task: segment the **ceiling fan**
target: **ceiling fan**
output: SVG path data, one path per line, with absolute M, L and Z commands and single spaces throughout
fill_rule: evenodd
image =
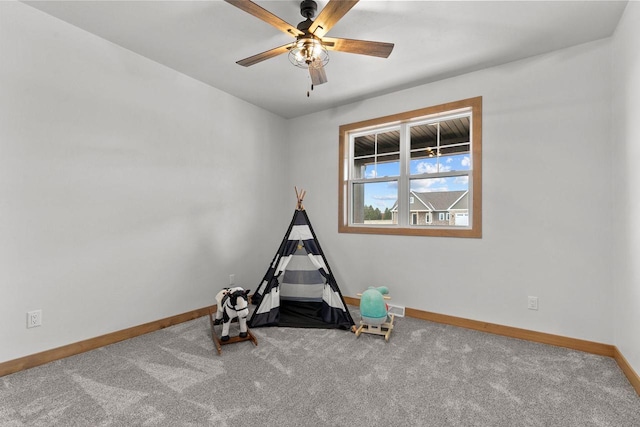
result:
M 247 67 L 279 55 L 288 52 L 290 61 L 295 65 L 302 68 L 308 68 L 313 86 L 328 82 L 324 68 L 329 59 L 327 50 L 331 50 L 387 58 L 395 45 L 392 43 L 325 37 L 325 34 L 359 1 L 330 0 L 315 20 L 312 20 L 317 10 L 317 3 L 313 0 L 303 0 L 300 5 L 300 14 L 307 19 L 294 26 L 288 23 L 250 0 L 224 0 L 227 2 L 273 26 L 279 30 L 295 37 L 295 41 L 240 60 L 237 64 Z

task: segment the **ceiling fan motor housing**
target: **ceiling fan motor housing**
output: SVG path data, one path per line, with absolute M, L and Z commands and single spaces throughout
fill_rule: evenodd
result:
M 308 19 L 310 19 L 314 17 L 317 10 L 317 3 L 313 0 L 303 0 L 300 4 L 300 12 L 302 16 Z

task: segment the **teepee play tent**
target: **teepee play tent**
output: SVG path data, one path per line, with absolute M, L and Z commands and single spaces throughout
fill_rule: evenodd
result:
M 250 327 L 273 326 L 312 328 L 329 328 L 350 329 L 355 325 L 307 216 L 302 203 L 305 192 L 296 190 L 298 201 L 292 220 L 279 248 L 262 281 L 252 297 L 252 301 L 256 306 L 248 323 Z

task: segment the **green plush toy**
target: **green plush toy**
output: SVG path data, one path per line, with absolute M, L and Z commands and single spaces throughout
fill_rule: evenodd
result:
M 380 287 L 370 287 L 362 293 L 362 296 L 360 302 L 360 309 L 362 321 L 368 324 L 375 325 L 380 325 L 388 320 L 387 313 L 388 315 L 388 308 L 383 296 L 389 293 L 388 287 L 382 286 Z

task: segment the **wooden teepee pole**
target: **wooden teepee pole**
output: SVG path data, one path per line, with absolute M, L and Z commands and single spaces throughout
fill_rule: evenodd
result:
M 296 209 L 299 210 L 304 210 L 304 207 L 302 203 L 305 195 L 306 195 L 306 191 L 302 189 L 301 189 L 299 193 L 297 187 L 294 187 L 296 194 L 297 201 L 297 205 Z

